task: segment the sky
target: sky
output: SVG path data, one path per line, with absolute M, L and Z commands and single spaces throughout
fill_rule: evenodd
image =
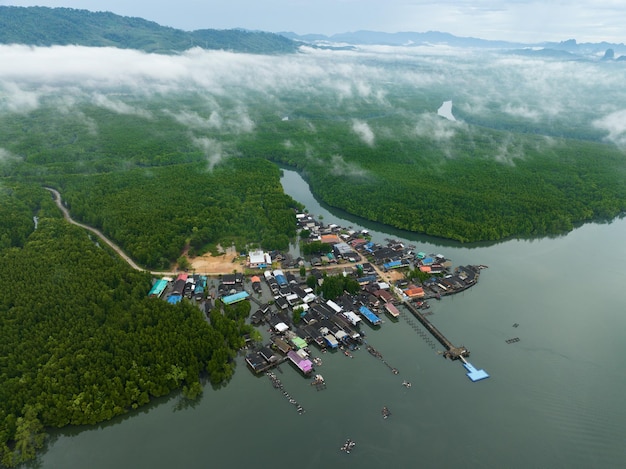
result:
M 294 32 L 300 34 L 317 33 L 329 35 L 360 30 L 367 30 L 387 32 L 412 31 L 418 32 L 441 31 L 460 36 L 531 43 L 575 39 L 579 42 L 601 42 L 626 43 L 626 3 L 622 0 L 225 0 L 38 0 L 34 1 L 0 0 L 0 5 L 65 7 L 101 11 L 108 11 L 125 16 L 137 16 L 165 25 L 185 30 L 241 28 L 271 32 Z

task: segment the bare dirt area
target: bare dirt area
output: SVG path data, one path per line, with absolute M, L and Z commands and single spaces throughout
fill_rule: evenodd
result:
M 398 280 L 403 280 L 404 276 L 403 272 L 395 270 L 391 271 L 387 271 L 381 276 L 391 282 L 394 282 Z
M 243 272 L 245 266 L 241 264 L 245 263 L 245 259 L 238 256 L 236 250 L 233 248 L 228 248 L 224 254 L 214 256 L 209 253 L 189 259 L 192 268 L 196 273 L 213 275 L 220 274 L 227 274 L 235 272 L 233 271 Z

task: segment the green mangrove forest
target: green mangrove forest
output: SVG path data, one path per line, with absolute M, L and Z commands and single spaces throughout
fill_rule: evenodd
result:
M 250 306 L 227 307 L 217 302 L 209 317 L 186 301 L 175 305 L 147 297 L 152 279 L 148 273 L 134 271 L 89 233 L 64 221 L 45 186 L 58 189 L 73 218 L 100 230 L 147 270 L 170 270 L 184 252 L 191 257 L 226 246 L 282 250 L 297 237 L 294 210 L 304 208 L 282 191 L 279 164 L 298 169 L 321 201 L 357 216 L 398 228 L 465 243 L 564 234 L 583 222 L 609 222 L 626 210 L 626 163 L 618 111 L 621 69 L 606 70 L 595 64 L 541 64 L 563 78 L 533 101 L 534 89 L 512 96 L 533 80 L 523 79 L 536 62 L 488 67 L 462 59 L 361 55 L 350 52 L 310 51 L 285 57 L 196 52 L 195 57 L 159 55 L 157 65 L 103 77 L 105 69 L 81 78 L 59 74 L 56 83 L 38 82 L 39 76 L 12 75 L 0 84 L 0 272 L 0 418 L 0 461 L 10 467 L 32 458 L 43 443 L 45 428 L 98 423 L 129 411 L 180 388 L 189 399 L 199 396 L 204 381 L 223 386 L 233 374 L 235 353 L 254 332 L 246 322 Z M 557 94 L 561 89 L 585 86 L 585 81 L 566 82 L 575 75 L 565 67 L 588 67 L 582 76 L 603 78 L 597 93 Z M 546 95 L 581 107 L 563 118 L 538 110 Z M 356 286 L 342 279 L 328 278 L 322 294 L 332 298 Z M 456 122 L 437 115 L 436 109 L 451 96 L 459 101 Z M 187 75 L 144 76 L 169 64 L 173 70 L 193 68 Z M 135 61 L 157 60 L 144 53 L 132 56 Z M 485 96 L 497 88 L 504 103 Z M 310 244 L 310 253 L 324 253 L 324 246 Z M 20 49 L 23 54 L 41 54 L 41 49 Z M 468 72 L 482 78 L 467 80 Z

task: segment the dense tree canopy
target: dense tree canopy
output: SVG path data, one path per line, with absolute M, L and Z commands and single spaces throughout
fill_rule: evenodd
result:
M 234 352 L 243 344 L 242 334 L 249 333 L 238 314 L 231 318 L 225 315 L 209 324 L 198 308 L 187 302 L 171 305 L 161 300 L 147 297 L 151 279 L 147 274 L 133 270 L 84 231 L 59 219 L 41 218 L 37 230 L 32 232 L 22 247 L 7 248 L 0 253 L 0 282 L 9 294 L 0 295 L 0 456 L 4 464 L 12 465 L 31 457 L 41 441 L 44 426 L 59 427 L 70 424 L 91 424 L 109 419 L 148 402 L 152 397 L 164 395 L 184 385 L 190 391 L 197 388 L 201 372 L 207 371 L 211 382 L 218 384 L 232 376 Z
M 602 142 L 573 139 L 547 142 L 544 137 L 521 134 L 512 137 L 509 132 L 484 128 L 456 135 L 442 146 L 424 137 L 399 139 L 380 137 L 374 146 L 365 145 L 350 130 L 350 120 L 343 122 L 317 122 L 316 135 L 323 133 L 331 144 L 315 159 L 305 157 L 311 136 L 309 130 L 296 123 L 289 123 L 292 145 L 288 148 L 276 148 L 265 138 L 265 131 L 241 144 L 249 153 L 270 155 L 273 160 L 296 168 L 304 174 L 314 194 L 328 204 L 364 218 L 410 231 L 466 242 L 493 241 L 513 237 L 528 237 L 561 234 L 586 221 L 609 221 L 626 210 L 626 158 L 620 149 Z M 515 149 L 513 156 L 502 155 L 501 145 L 505 140 Z M 303 143 L 299 146 L 293 135 L 300 135 Z
M 119 243 L 137 262 L 150 267 L 167 268 L 172 261 L 177 258 L 188 241 L 197 254 L 206 250 L 207 246 L 221 242 L 228 246 L 234 243 L 243 248 L 247 242 L 257 242 L 266 249 L 284 249 L 296 234 L 293 208 L 297 205 L 282 192 L 277 168 L 263 160 L 235 159 L 210 171 L 201 163 L 116 172 L 86 177 L 80 176 L 66 179 L 62 191 L 74 217 L 90 225 L 102 228 L 104 232 Z

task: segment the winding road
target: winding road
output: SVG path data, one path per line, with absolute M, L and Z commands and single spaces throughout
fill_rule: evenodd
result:
M 74 225 L 89 231 L 97 236 L 120 256 L 129 266 L 138 271 L 147 271 L 145 269 L 136 264 L 134 260 L 127 255 L 120 247 L 107 237 L 99 230 L 93 227 L 78 222 L 72 218 L 67 208 L 63 205 L 61 195 L 57 190 L 49 187 L 45 187 L 52 195 L 57 205 L 63 214 L 65 220 Z M 161 271 L 150 271 L 151 274 L 158 276 L 176 276 L 181 272 Z M 387 275 L 374 265 L 374 268 L 380 278 L 389 280 Z M 205 274 L 210 276 L 227 274 L 232 272 L 213 272 Z M 325 266 L 320 268 L 323 270 L 336 268 L 338 266 Z M 367 260 L 361 254 L 361 262 L 367 262 Z M 299 269 L 285 269 L 288 271 L 296 271 Z
M 52 188 L 46 187 L 44 188 L 51 192 L 57 205 L 62 212 L 65 220 L 72 224 L 94 233 L 96 235 L 111 248 L 125 261 L 134 269 L 139 271 L 143 271 L 147 270 L 138 265 L 117 245 L 103 234 L 100 230 L 78 222 L 71 217 L 67 208 L 63 205 L 60 193 Z M 153 272 L 156 274 L 171 274 L 167 272 Z

